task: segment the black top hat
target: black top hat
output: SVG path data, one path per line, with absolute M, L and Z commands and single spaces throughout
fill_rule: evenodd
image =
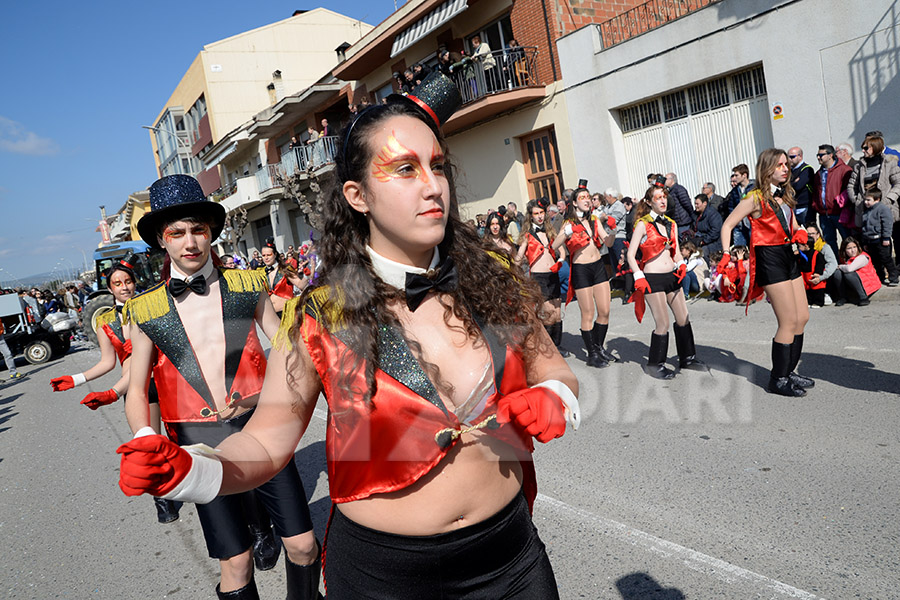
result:
M 580 190 L 583 189 L 587 189 L 588 180 L 584 179 L 579 179 L 578 185 L 576 189 Z
M 160 228 L 164 223 L 178 220 L 187 217 L 197 217 L 209 222 L 211 227 L 211 241 L 216 240 L 222 231 L 226 214 L 225 207 L 206 198 L 199 183 L 191 176 L 178 174 L 164 177 L 156 181 L 150 188 L 150 211 L 144 214 L 138 222 L 137 229 L 143 241 L 152 247 L 160 248 L 157 238 Z
M 393 94 L 388 97 L 388 101 L 412 102 L 432 119 L 439 128 L 446 123 L 452 115 L 462 105 L 462 97 L 456 84 L 439 70 L 434 70 L 415 88 L 414 93 L 406 95 Z

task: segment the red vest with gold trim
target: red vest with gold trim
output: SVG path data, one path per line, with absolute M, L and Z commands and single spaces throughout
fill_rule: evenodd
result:
M 132 350 L 132 345 L 131 340 L 124 340 L 121 336 L 121 325 L 117 319 L 114 323 L 119 327 L 117 332 L 113 327 L 113 323 L 103 324 L 102 329 L 109 339 L 112 344 L 118 358 L 120 365 L 131 356 Z
M 662 216 L 666 221 L 669 234 L 668 237 L 662 235 L 657 227 L 651 214 L 649 212 L 637 221 L 645 224 L 645 234 L 646 238 L 640 245 L 641 257 L 639 261 L 639 266 L 643 269 L 645 264 L 668 249 L 673 259 L 675 259 L 675 250 L 677 239 L 677 226 L 674 220 L 666 216 Z
M 530 267 L 532 266 L 542 257 L 545 250 L 549 251 L 551 256 L 555 261 L 556 257 L 556 254 L 552 247 L 544 245 L 533 231 L 528 231 L 527 244 L 525 252 L 526 259 Z
M 591 217 L 590 221 L 594 229 L 593 235 L 589 235 L 585 226 L 580 222 L 576 223 L 568 222 L 572 228 L 572 233 L 567 239 L 565 243 L 570 259 L 579 250 L 587 246 L 591 239 L 598 248 L 602 245 L 599 239 L 599 231 L 598 233 L 599 220 Z
M 757 204 L 760 208 L 761 215 L 757 218 L 750 216 L 751 228 L 751 246 L 776 246 L 790 243 L 793 232 L 793 219 L 789 216 L 785 218 L 789 230 L 786 232 L 770 203 L 765 201 L 758 190 L 753 190 L 748 195 L 755 195 Z

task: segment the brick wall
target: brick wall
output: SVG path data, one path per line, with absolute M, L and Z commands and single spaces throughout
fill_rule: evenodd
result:
M 555 0 L 556 8 L 556 16 L 560 25 L 560 35 L 565 35 L 586 25 L 606 21 L 647 1 L 645 0 Z

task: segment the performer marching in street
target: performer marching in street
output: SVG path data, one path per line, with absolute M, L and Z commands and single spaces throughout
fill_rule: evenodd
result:
M 207 200 L 195 178 L 177 174 L 159 179 L 150 188 L 150 211 L 138 221 L 138 230 L 145 243 L 165 249 L 171 262 L 171 277 L 129 301 L 124 308 L 126 322 L 133 323 L 131 375 L 125 411 L 137 442 L 161 448 L 172 442 L 150 429 L 146 391 L 151 368 L 158 388 L 161 417 L 171 438 L 178 443 L 216 445 L 232 433 L 242 429 L 254 412 L 266 370 L 266 359 L 256 333 L 257 323 L 270 338 L 277 332 L 278 323 L 262 272 L 220 268 L 213 265 L 210 244 L 221 232 L 226 212 L 220 204 Z M 267 482 L 259 481 L 257 491 L 274 522 L 274 528 L 286 548 L 288 599 L 318 598 L 319 558 L 305 495 L 295 464 L 288 457 Z M 216 589 L 219 599 L 258 599 L 250 550 L 252 542 L 240 495 L 220 497 L 213 491 L 196 507 L 210 556 L 220 560 L 221 580 Z M 120 486 L 128 496 L 145 492 L 122 472 Z M 180 491 L 174 485 L 156 487 L 154 495 L 172 498 Z M 157 462 L 140 463 L 138 471 L 152 469 Z
M 523 283 L 520 269 L 488 253 L 475 231 L 460 221 L 453 177 L 439 125 L 462 102 L 457 89 L 443 74 L 434 72 L 408 97 L 390 96 L 387 103 L 364 110 L 346 128 L 337 157 L 337 180 L 324 204 L 321 284 L 286 306 L 282 328 L 289 347 L 277 340 L 270 356 L 270 368 L 257 412 L 244 430 L 223 442 L 211 457 L 170 444 L 155 447 L 138 439 L 122 446 L 122 477 L 151 492 L 161 485 L 192 489 L 194 494 L 232 493 L 258 484 L 287 462 L 306 428 L 321 391 L 329 404 L 327 447 L 330 494 L 334 503 L 326 542 L 325 576 L 328 600 L 371 598 L 493 598 L 549 600 L 559 598 L 551 566 L 529 512 L 537 489 L 530 457 L 534 437 L 544 443 L 564 434 L 567 409 L 577 423 L 577 381 L 547 335 L 535 312 L 543 301 L 534 283 Z
M 565 254 L 561 248 L 559 259 L 551 245 L 556 234 L 551 224 L 546 221 L 546 209 L 550 204 L 547 198 L 529 201 L 526 208 L 523 230 L 519 237 L 519 248 L 516 258 L 517 263 L 527 260 L 530 274 L 540 287 L 545 301 L 543 306 L 542 315 L 545 328 L 562 356 L 566 357 L 570 354 L 562 348 L 562 325 L 560 311 L 561 300 L 560 295 L 560 281 L 558 273 Z
M 668 201 L 668 193 L 665 188 L 653 186 L 649 188 L 636 210 L 634 229 L 627 253 L 627 261 L 634 275 L 635 292 L 633 296 L 637 321 L 642 322 L 645 303 L 649 304 L 655 322 L 645 372 L 659 379 L 672 379 L 676 373 L 666 366 L 669 337 L 669 323 L 667 305 L 671 310 L 675 320 L 674 329 L 680 369 L 706 369 L 706 365 L 696 357 L 694 339 L 684 295 L 681 289 L 681 282 L 688 270 L 679 248 L 677 223 L 665 215 Z M 636 257 L 639 250 L 642 258 Z
M 93 410 L 114 403 L 127 391 L 129 383 L 129 369 L 132 346 L 130 338 L 130 326 L 123 324 L 121 318 L 122 307 L 136 293 L 136 278 L 131 264 L 125 261 L 113 265 L 106 274 L 108 288 L 114 299 L 114 307 L 96 316 L 96 322 L 102 331 L 97 333 L 97 339 L 101 354 L 99 362 L 84 372 L 69 376 L 63 376 L 51 379 L 50 383 L 54 392 L 65 391 L 101 377 L 114 369 L 117 358 L 122 370 L 121 378 L 108 390 L 88 393 L 80 403 Z M 154 502 L 157 513 L 157 518 L 160 523 L 169 523 L 178 519 L 181 503 L 155 497 Z M 151 380 L 148 395 L 151 427 L 158 433 L 160 420 L 159 405 L 155 386 Z
M 597 219 L 592 216 L 592 199 L 587 187 L 587 181 L 581 179 L 572 202 L 567 204 L 566 220 L 562 230 L 555 238 L 552 247 L 557 250 L 565 246 L 571 266 L 570 277 L 566 302 L 568 304 L 574 295 L 577 299 L 581 315 L 581 335 L 588 355 L 587 365 L 597 367 L 606 367 L 611 362 L 620 361 L 604 347 L 608 329 L 611 295 L 608 274 L 601 256 L 601 247 L 611 247 L 614 242 L 615 223 L 613 218 L 610 231 Z
M 261 251 L 264 272 L 267 280 L 270 298 L 277 313 L 281 313 L 287 300 L 294 297 L 294 288 L 304 289 L 308 283 L 308 279 L 300 274 L 294 269 L 282 261 L 275 246 L 274 241 L 270 238 L 266 242 Z
M 814 380 L 795 373 L 802 351 L 805 326 L 809 319 L 809 310 L 804 286 L 798 264 L 792 248 L 792 243 L 805 244 L 808 240 L 807 231 L 798 224 L 794 211 L 794 189 L 788 184 L 791 173 L 787 155 L 783 150 L 772 148 L 763 151 L 759 156 L 756 169 L 758 187 L 744 197 L 726 220 L 721 231 L 722 248 L 730 248 L 732 230 L 747 216 L 751 222 L 749 289 L 746 299 L 748 305 L 765 291 L 775 313 L 778 325 L 772 344 L 772 367 L 767 392 L 793 397 L 804 396 L 807 388 L 814 387 Z M 720 267 L 728 263 L 730 256 L 726 252 L 720 262 Z

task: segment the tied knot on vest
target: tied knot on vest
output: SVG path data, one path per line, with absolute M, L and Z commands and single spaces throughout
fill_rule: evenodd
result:
M 170 279 L 168 286 L 170 293 L 176 298 L 181 296 L 189 290 L 199 295 L 205 294 L 207 290 L 207 283 L 204 275 L 196 275 L 190 282 L 177 278 Z
M 459 429 L 451 428 L 446 428 L 439 431 L 435 434 L 435 441 L 439 447 L 443 450 L 447 449 L 453 442 L 463 434 L 486 428 L 493 430 L 499 428 L 500 423 L 498 423 L 496 414 L 494 414 L 475 425 Z
M 458 282 L 458 274 L 454 261 L 448 256 L 436 274 L 432 271 L 423 275 L 410 273 L 406 273 L 406 281 L 405 285 L 407 306 L 411 311 L 415 312 L 430 290 L 438 292 L 451 292 L 456 289 Z

